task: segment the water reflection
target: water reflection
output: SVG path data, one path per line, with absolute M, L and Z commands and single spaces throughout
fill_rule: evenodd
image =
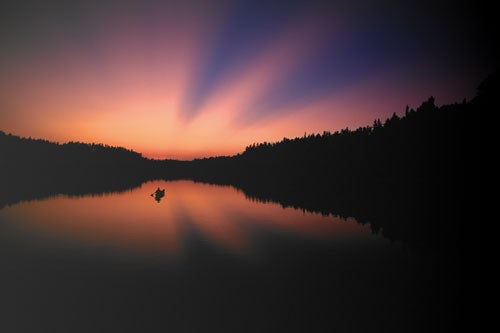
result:
M 94 326 L 106 327 L 109 332 L 161 331 L 202 332 L 209 331 L 232 332 L 418 332 L 445 331 L 459 314 L 452 305 L 458 304 L 456 293 L 460 275 L 455 267 L 447 268 L 443 257 L 420 256 L 397 243 L 373 233 L 369 224 L 361 224 L 351 218 L 345 219 L 255 199 L 234 187 L 182 181 L 150 181 L 135 188 L 118 192 L 74 196 L 62 195 L 14 204 L 0 209 L 0 291 L 8 322 L 0 321 L 0 331 L 13 332 L 86 332 L 95 331 Z
M 250 253 L 254 250 L 259 237 L 270 232 L 306 238 L 336 240 L 340 242 L 348 240 L 381 240 L 370 232 L 369 226 L 356 223 L 353 219 L 344 219 L 305 212 L 294 208 L 284 208 L 275 203 L 265 203 L 247 199 L 241 191 L 229 186 L 218 186 L 188 181 L 153 181 L 126 192 L 78 197 L 59 196 L 43 200 L 22 203 L 3 209 L 0 213 L 2 217 L 17 227 L 38 235 L 47 233 L 65 240 L 71 239 L 90 244 L 121 249 L 159 252 L 175 254 L 188 242 L 189 235 L 195 233 L 212 245 L 234 253 Z M 153 188 L 158 189 L 151 194 Z

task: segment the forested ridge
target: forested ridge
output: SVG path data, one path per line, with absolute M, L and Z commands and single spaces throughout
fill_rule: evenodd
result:
M 247 196 L 257 200 L 278 202 L 284 206 L 292 206 L 314 212 L 356 217 L 360 222 L 370 222 L 375 232 L 381 229 L 389 237 L 396 239 L 418 238 L 424 234 L 441 235 L 445 232 L 461 232 L 456 221 L 463 220 L 470 191 L 478 188 L 480 153 L 479 118 L 498 109 L 499 77 L 498 71 L 481 83 L 474 99 L 453 104 L 436 106 L 434 98 L 430 98 L 415 109 L 408 107 L 399 116 L 395 113 L 384 121 L 377 119 L 370 125 L 353 130 L 327 131 L 272 143 L 252 143 L 241 154 L 183 161 L 146 159 L 139 153 L 121 147 L 75 142 L 60 144 L 38 139 L 22 138 L 0 131 L 0 179 L 2 186 L 0 205 L 57 194 L 80 194 L 122 190 L 140 185 L 143 181 L 155 179 L 186 179 L 217 184 L 231 185 L 243 190 Z M 429 233 L 429 228 L 438 229 Z

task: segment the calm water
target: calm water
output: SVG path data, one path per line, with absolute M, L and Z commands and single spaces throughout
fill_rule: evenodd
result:
M 287 332 L 370 331 L 391 332 L 432 330 L 446 324 L 447 293 L 454 292 L 440 286 L 444 276 L 437 260 L 410 251 L 402 243 L 395 243 L 371 233 L 369 225 L 361 225 L 354 220 L 309 213 L 275 204 L 252 201 L 235 188 L 183 181 L 154 181 L 125 192 L 93 196 L 71 197 L 59 196 L 43 200 L 20 203 L 0 210 L 1 310 L 0 328 L 7 332 L 154 332 L 158 331 L 205 332 Z M 165 196 L 158 201 L 150 195 L 158 187 L 167 189 Z

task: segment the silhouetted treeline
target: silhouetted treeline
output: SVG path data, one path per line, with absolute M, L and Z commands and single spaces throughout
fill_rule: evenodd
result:
M 183 176 L 199 181 L 233 185 L 241 189 L 250 197 L 265 201 L 275 201 L 285 205 L 322 213 L 356 217 L 360 222 L 370 222 L 375 232 L 380 230 L 389 238 L 430 245 L 441 243 L 444 236 L 458 242 L 463 235 L 463 223 L 471 213 L 470 191 L 478 188 L 479 140 L 477 126 L 477 117 L 493 112 L 500 92 L 499 85 L 499 74 L 495 73 L 479 86 L 477 95 L 473 100 L 437 107 L 432 96 L 415 110 L 407 107 L 401 117 L 395 114 L 385 121 L 375 120 L 372 125 L 352 130 L 346 129 L 332 133 L 314 134 L 273 143 L 252 144 L 241 154 L 231 157 L 220 157 L 196 160 L 183 169 Z
M 163 172 L 166 160 L 160 165 L 155 161 L 144 158 L 139 153 L 120 147 L 115 147 L 99 144 L 88 144 L 77 142 L 72 142 L 60 144 L 38 139 L 23 138 L 0 131 L 0 208 L 6 204 L 28 199 L 41 198 L 61 193 L 68 194 L 91 194 L 122 190 L 140 185 L 144 181 L 154 178 L 160 172 L 160 166 Z
M 145 158 L 139 153 L 128 149 L 101 144 L 74 142 L 60 144 L 41 139 L 23 138 L 0 131 L 0 208 L 7 204 L 12 204 L 20 201 L 47 197 L 59 194 L 75 195 L 105 193 L 112 191 L 120 191 L 138 186 L 145 181 L 161 177 L 166 179 L 165 173 L 175 175 L 179 165 L 183 166 L 186 162 L 170 160 L 157 161 Z
M 478 189 L 478 176 L 470 166 L 479 164 L 479 140 L 477 128 L 479 117 L 495 111 L 500 94 L 498 71 L 479 85 L 477 95 L 473 100 L 437 107 L 432 96 L 415 110 L 407 107 L 401 117 L 395 114 L 385 121 L 375 120 L 371 126 L 305 136 L 273 143 L 251 144 L 243 153 L 229 157 L 215 157 L 190 161 L 150 160 L 131 150 L 97 144 L 70 143 L 58 144 L 47 141 L 21 138 L 0 132 L 0 206 L 26 199 L 42 197 L 59 193 L 74 194 L 97 193 L 134 187 L 147 180 L 158 179 L 188 179 L 219 184 L 230 184 L 243 190 L 250 198 L 278 203 L 320 213 L 355 217 L 361 222 L 369 222 L 375 231 L 381 230 L 387 237 L 417 243 L 422 240 L 427 244 L 440 241 L 444 234 L 458 241 L 462 236 L 462 222 L 469 205 L 470 190 Z

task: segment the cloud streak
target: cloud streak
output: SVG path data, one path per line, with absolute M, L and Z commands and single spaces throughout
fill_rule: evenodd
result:
M 423 31 L 416 19 L 406 19 L 411 11 L 400 12 L 401 6 L 389 6 L 387 15 L 375 9 L 369 13 L 347 3 L 338 6 L 304 1 L 291 4 L 218 1 L 214 2 L 171 2 L 164 4 L 135 1 L 117 6 L 117 2 L 76 3 L 71 7 L 63 8 L 50 3 L 41 10 L 16 2 L 4 24 L 6 29 L 0 39 L 4 46 L 0 54 L 0 129 L 23 136 L 40 137 L 61 142 L 72 140 L 120 145 L 142 152 L 148 157 L 190 159 L 196 157 L 236 153 L 252 142 L 268 141 L 315 132 L 370 124 L 377 117 L 384 117 L 400 110 L 407 104 L 415 104 L 432 94 L 445 103 L 473 95 L 473 87 L 489 70 L 476 64 L 466 52 L 453 52 L 464 48 L 445 43 L 446 29 L 439 31 L 439 39 L 432 40 L 427 28 L 437 21 L 425 18 L 426 27 Z

